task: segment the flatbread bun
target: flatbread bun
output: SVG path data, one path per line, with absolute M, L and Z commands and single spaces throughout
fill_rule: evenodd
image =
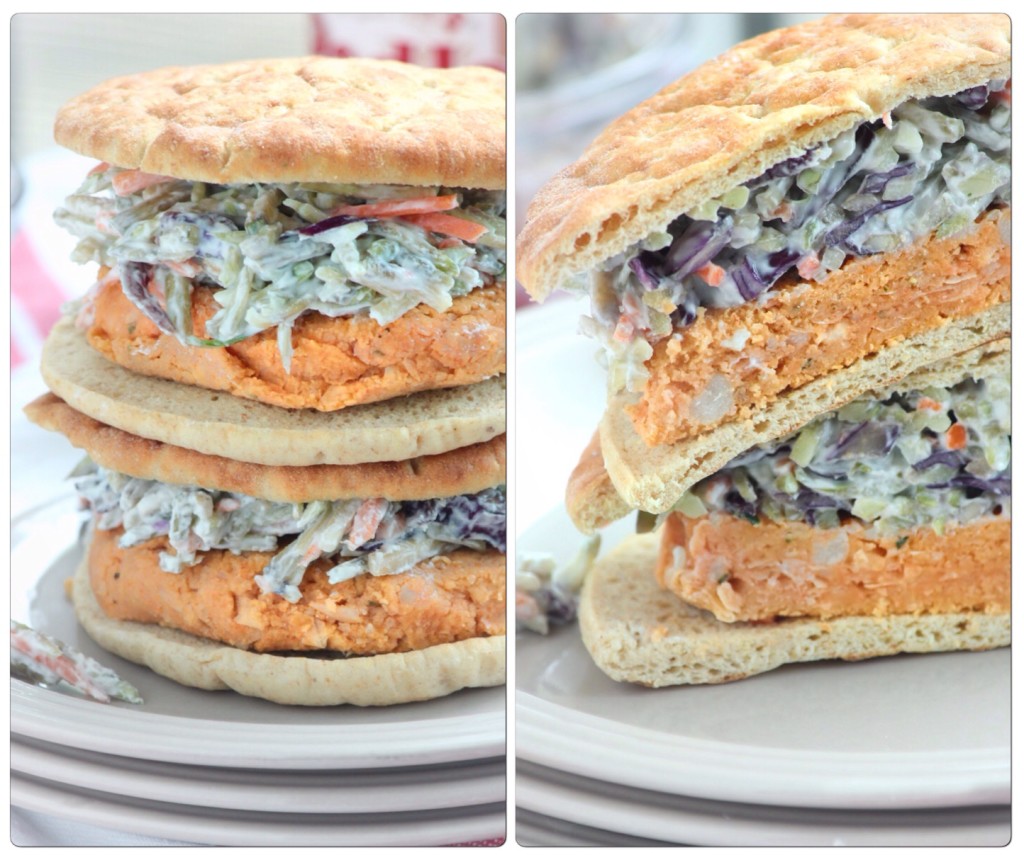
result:
M 179 178 L 220 183 L 289 182 L 382 183 L 496 189 L 505 187 L 505 76 L 492 69 L 473 67 L 431 69 L 400 62 L 358 58 L 307 57 L 236 62 L 219 65 L 165 68 L 110 80 L 69 101 L 58 113 L 54 131 L 57 142 L 79 153 L 119 166 Z
M 1010 18 L 1006 15 L 889 15 L 865 14 L 833 16 L 764 34 L 735 47 L 668 86 L 609 125 L 574 163 L 557 175 L 535 196 L 518 240 L 517 279 L 539 300 L 583 271 L 590 271 L 702 202 L 760 175 L 772 166 L 860 124 L 876 119 L 908 99 L 950 94 L 1010 75 Z
M 968 319 L 950 321 L 945 326 L 904 340 L 850 365 L 782 394 L 747 419 L 729 422 L 692 438 L 669 445 L 650 447 L 639 437 L 624 410 L 622 399 L 612 398 L 600 426 L 602 458 L 612 484 L 626 505 L 653 513 L 667 512 L 690 486 L 713 473 L 748 448 L 786 435 L 815 418 L 867 393 L 887 389 L 911 389 L 956 382 L 969 376 L 980 377 L 1009 372 L 1009 348 L 1010 304 L 1001 304 Z
M 168 628 L 108 618 L 98 604 L 90 587 L 88 569 L 84 561 L 73 581 L 73 600 L 77 618 L 90 637 L 103 648 L 181 684 L 207 690 L 229 690 L 281 704 L 313 706 L 341 705 L 382 706 L 440 697 L 464 688 L 501 685 L 505 680 L 505 636 L 474 638 L 409 652 L 347 658 L 253 653 Z
M 30 403 L 24 412 L 36 425 L 65 434 L 74 446 L 85 451 L 97 465 L 138 478 L 240 493 L 272 501 L 293 502 L 379 497 L 394 501 L 430 499 L 478 492 L 505 482 L 506 435 L 502 434 L 492 440 L 436 455 L 406 460 L 347 465 L 273 466 L 242 462 L 223 457 L 210 455 L 134 435 L 101 423 L 75 410 L 50 392 Z
M 493 439 L 505 431 L 505 380 L 503 376 L 468 386 L 426 392 L 329 413 L 310 410 L 288 410 L 162 379 L 134 374 L 97 354 L 68 317 L 54 327 L 43 348 L 41 368 L 46 385 L 72 408 L 100 422 L 135 435 L 207 454 L 271 466 L 345 465 L 409 459 L 438 454 Z
M 901 653 L 923 653 L 957 650 L 983 650 L 1010 645 L 1010 616 L 967 613 L 936 615 L 901 615 L 885 617 L 846 617 L 824 620 L 805 618 L 786 619 L 772 624 L 721 623 L 708 613 L 683 604 L 675 595 L 658 587 L 653 570 L 659 543 L 658 534 L 633 536 L 597 562 L 586 579 L 578 616 L 583 640 L 595 663 L 614 680 L 656 687 L 684 684 L 723 683 L 748 677 L 791 663 L 831 659 L 857 660 Z

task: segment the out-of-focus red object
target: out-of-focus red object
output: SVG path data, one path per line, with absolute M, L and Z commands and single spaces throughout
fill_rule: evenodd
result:
M 504 70 L 506 57 L 505 18 L 495 13 L 318 13 L 312 15 L 314 34 L 313 50 L 319 54 L 331 56 L 359 56 L 398 60 L 424 66 L 441 68 L 469 65 L 482 65 Z

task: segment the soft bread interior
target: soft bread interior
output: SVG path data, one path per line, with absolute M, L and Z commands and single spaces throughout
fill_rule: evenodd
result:
M 584 643 L 597 665 L 614 680 L 656 687 L 684 684 L 723 683 L 748 677 L 791 663 L 831 659 L 856 660 L 902 653 L 924 653 L 957 650 L 982 650 L 1010 644 L 1010 616 L 973 613 L 876 617 L 844 617 L 827 620 L 808 618 L 787 619 L 771 624 L 721 623 L 710 614 L 683 604 L 675 595 L 658 587 L 653 571 L 659 542 L 657 533 L 629 538 L 595 564 L 585 582 L 578 616 Z

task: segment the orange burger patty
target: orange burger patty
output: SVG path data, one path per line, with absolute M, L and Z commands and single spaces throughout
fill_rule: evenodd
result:
M 924 239 L 901 251 L 849 260 L 820 283 L 807 283 L 791 275 L 776 285 L 763 305 L 754 300 L 737 307 L 704 309 L 692 325 L 658 343 L 647 365 L 651 374 L 641 400 L 627 410 L 638 432 L 649 445 L 667 444 L 697 435 L 725 421 L 744 420 L 781 394 L 910 336 L 938 328 L 949 320 L 968 317 L 1010 299 L 1009 210 L 987 213 L 972 230 L 942 240 Z
M 848 521 L 833 529 L 819 529 L 802 522 L 775 523 L 763 518 L 757 525 L 723 512 L 692 520 L 676 512 L 665 523 L 657 566 L 658 582 L 688 603 L 707 610 L 724 622 L 765 620 L 773 617 L 867 615 L 979 612 L 994 614 L 1010 612 L 1010 519 L 1005 515 L 984 517 L 961 526 L 950 526 L 942 536 L 929 527 L 918 527 L 901 536 L 875 536 L 859 521 Z
M 227 551 L 206 552 L 199 564 L 175 574 L 160 570 L 157 555 L 168 546 L 164 537 L 125 549 L 117 545 L 122 529 L 107 531 L 94 530 L 88 556 L 91 585 L 101 608 L 109 618 L 155 624 L 259 652 L 324 650 L 356 654 L 404 652 L 475 637 L 505 634 L 505 557 L 496 551 L 476 552 L 467 548 L 421 563 L 407 573 L 377 577 L 365 575 L 332 586 L 325 577 L 331 562 L 320 560 L 311 565 L 300 587 L 302 598 L 294 604 L 275 594 L 263 594 L 254 580 L 274 554 L 249 552 L 236 556 Z
M 368 316 L 333 318 L 310 312 L 297 319 L 292 332 L 293 354 L 290 373 L 285 373 L 278 350 L 276 327 L 227 347 L 192 347 L 181 344 L 174 336 L 161 333 L 125 296 L 115 278 L 100 284 L 88 317 L 87 338 L 92 347 L 111 360 L 132 371 L 220 391 L 282 407 L 331 411 L 426 390 L 473 384 L 505 371 L 505 286 L 489 286 L 455 298 L 449 310 L 440 313 L 421 304 L 384 327 Z M 197 286 L 193 293 L 193 330 L 205 337 L 205 323 L 220 306 L 213 300 L 214 288 Z

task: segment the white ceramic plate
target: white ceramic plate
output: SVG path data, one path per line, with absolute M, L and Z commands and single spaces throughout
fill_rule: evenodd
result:
M 247 846 L 412 846 L 457 844 L 502 837 L 505 825 L 503 803 L 445 811 L 409 812 L 368 815 L 271 813 L 261 810 L 262 805 L 254 804 L 252 811 L 230 811 L 192 806 L 174 806 L 163 803 L 103 794 L 11 773 L 11 805 L 94 826 L 177 841 L 214 845 Z
M 503 758 L 462 764 L 378 770 L 364 769 L 345 771 L 305 771 L 276 770 L 258 775 L 251 770 L 163 763 L 94 753 L 37 741 L 14 738 L 11 743 L 10 768 L 17 773 L 115 796 L 145 796 L 148 800 L 232 810 L 247 810 L 258 804 L 261 810 L 276 813 L 372 813 L 452 809 L 505 801 L 505 764 Z
M 290 769 L 353 769 L 410 766 L 470 761 L 504 754 L 504 688 L 466 690 L 433 701 L 382 708 L 310 708 L 281 706 L 228 692 L 208 692 L 179 685 L 97 647 L 79 627 L 63 590 L 64 580 L 73 574 L 81 554 L 75 542 L 80 519 L 75 500 L 64 486 L 64 495 L 12 519 L 12 617 L 64 640 L 110 667 L 138 688 L 146 702 L 143 706 L 95 703 L 73 695 L 12 681 L 11 730 L 17 735 L 95 752 L 176 763 L 241 768 Z
M 528 761 L 583 776 L 661 792 L 734 802 L 825 808 L 922 808 L 1006 803 L 1010 798 L 1010 651 L 890 657 L 856 663 L 828 662 L 791 666 L 733 684 L 652 690 L 612 682 L 592 662 L 572 625 L 545 638 L 522 632 L 517 639 L 517 754 Z M 573 334 L 582 304 L 563 301 L 517 314 L 517 442 L 520 464 L 517 507 L 517 551 L 549 551 L 566 560 L 582 542 L 560 506 L 566 478 L 593 431 L 603 407 L 603 374 L 592 362 L 593 345 Z M 627 520 L 604 533 L 604 552 L 631 529 Z
M 721 846 L 820 846 L 843 845 L 868 846 L 1003 846 L 1010 838 L 1010 806 L 985 806 L 927 811 L 868 811 L 816 810 L 740 804 L 689 798 L 630 788 L 579 777 L 524 763 L 517 770 L 516 809 L 525 808 L 530 816 L 545 816 L 598 830 L 613 839 L 619 835 L 643 835 L 663 842 Z

